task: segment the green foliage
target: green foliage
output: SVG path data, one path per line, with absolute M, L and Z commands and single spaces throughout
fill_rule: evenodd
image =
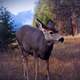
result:
M 53 17 L 51 16 L 52 14 L 50 11 L 49 7 L 46 2 L 46 0 L 40 0 L 40 1 L 37 6 L 36 11 L 35 17 L 39 18 L 44 24 L 47 24 L 47 21 Z
M 76 19 L 76 21 L 79 15 L 80 17 L 80 1 L 78 0 L 39 0 L 39 3 L 37 4 L 35 12 L 36 12 L 34 19 L 35 21 L 36 16 L 38 18 L 46 25 L 48 20 L 50 19 L 54 21 L 54 23 L 55 21 L 57 26 L 58 24 L 57 28 L 62 31 L 63 31 L 63 30 L 61 30 L 63 26 L 64 31 L 65 33 L 66 31 L 66 33 L 69 34 L 71 33 L 72 35 L 72 28 L 73 30 L 72 26 L 73 28 L 72 23 L 72 14 L 75 13 Z M 76 22 L 75 24 L 77 24 Z
M 6 8 L 2 7 L 0 9 L 0 40 L 3 45 L 1 46 L 6 45 L 7 45 L 14 41 L 15 35 L 15 33 L 13 29 L 14 28 L 13 23 L 13 21 L 10 14 Z

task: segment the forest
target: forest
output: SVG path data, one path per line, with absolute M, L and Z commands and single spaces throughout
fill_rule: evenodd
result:
M 42 22 L 46 25 L 49 19 L 54 20 L 52 21 L 56 23 L 56 27 L 59 29 L 60 33 L 68 35 L 67 34 L 75 35 L 75 34 L 80 32 L 80 21 L 79 23 L 80 19 L 80 1 L 78 0 L 40 0 L 38 4 L 36 10 L 35 8 L 36 13 L 35 14 L 35 19 L 37 17 L 42 21 L 44 21 Z

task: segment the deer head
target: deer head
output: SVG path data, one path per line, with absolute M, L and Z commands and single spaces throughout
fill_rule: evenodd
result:
M 64 40 L 63 36 L 58 33 L 58 32 L 59 31 L 55 32 L 46 26 L 46 27 L 39 22 L 38 27 L 37 28 L 42 31 L 44 35 L 46 40 L 49 41 L 59 42 L 63 42 Z

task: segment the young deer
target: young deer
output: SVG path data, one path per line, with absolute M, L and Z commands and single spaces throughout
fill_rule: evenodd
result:
M 26 67 L 27 71 L 27 80 L 29 80 L 28 73 L 28 57 L 27 59 L 28 55 L 32 55 L 34 58 L 36 62 L 35 63 L 35 80 L 38 80 L 37 76 L 38 74 L 37 75 L 38 71 L 38 58 L 39 58 L 46 61 L 47 67 L 47 80 L 50 80 L 49 73 L 49 58 L 51 54 L 51 52 L 53 48 L 53 46 L 56 41 L 59 42 L 59 41 L 62 42 L 64 41 L 64 38 L 60 35 L 58 33 L 54 34 L 53 33 L 52 31 L 47 29 L 46 31 L 45 27 L 43 30 L 42 26 L 40 29 L 36 28 L 33 27 L 28 25 L 25 25 L 19 29 L 16 33 L 16 37 L 19 45 L 21 49 L 22 53 L 23 56 L 26 61 L 26 65 L 27 69 Z M 26 71 L 25 69 L 24 71 L 24 76 L 26 77 L 25 73 Z

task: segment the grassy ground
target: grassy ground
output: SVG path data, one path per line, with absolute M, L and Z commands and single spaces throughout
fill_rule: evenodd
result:
M 65 36 L 65 40 L 63 44 L 59 43 L 54 46 L 51 57 L 50 58 L 50 76 L 51 80 L 80 80 L 80 38 L 78 37 L 68 37 L 66 38 Z M 20 54 L 18 50 L 16 49 L 17 50 L 13 50 L 8 52 L 4 51 L 6 52 L 0 52 L 0 80 L 24 80 L 23 71 L 22 63 L 22 59 Z M 39 67 L 40 65 L 39 71 L 39 75 L 38 80 L 46 80 L 45 75 L 46 69 L 46 65 L 44 61 L 40 60 L 40 64 Z M 30 80 L 34 80 L 34 71 L 33 60 L 35 60 L 31 57 L 29 57 L 29 72 Z

